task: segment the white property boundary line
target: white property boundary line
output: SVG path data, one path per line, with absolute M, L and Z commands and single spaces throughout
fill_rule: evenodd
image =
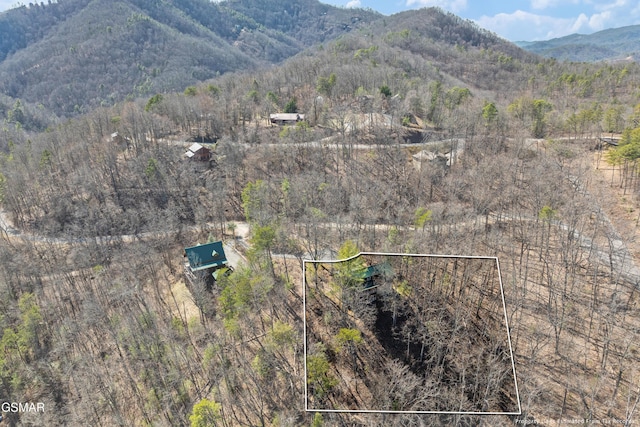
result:
M 303 300 L 304 366 L 305 390 L 304 394 L 305 400 L 305 412 L 311 412 L 334 413 L 362 413 L 385 414 L 437 414 L 460 415 L 522 415 L 521 401 L 517 381 L 514 356 L 508 321 L 503 285 L 498 257 L 482 256 L 469 256 L 425 254 L 390 253 L 376 252 L 361 252 L 356 255 L 342 260 L 315 260 L 303 259 L 302 266 L 303 288 Z M 361 256 L 397 256 L 406 257 L 476 259 L 495 260 L 498 274 L 504 318 L 509 348 L 518 408 L 518 412 L 476 412 L 454 411 L 403 411 L 381 410 L 346 410 L 324 409 L 313 409 L 308 407 L 307 360 L 307 341 L 306 280 L 306 263 L 322 264 L 327 263 L 339 263 L 349 261 Z

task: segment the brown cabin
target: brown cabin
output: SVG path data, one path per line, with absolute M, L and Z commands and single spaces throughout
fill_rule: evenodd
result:
M 195 143 L 190 146 L 188 150 L 184 155 L 191 160 L 200 161 L 207 161 L 211 159 L 211 151 L 209 148 L 205 147 L 198 143 Z

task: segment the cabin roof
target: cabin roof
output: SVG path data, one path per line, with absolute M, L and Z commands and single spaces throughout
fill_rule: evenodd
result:
M 297 121 L 306 119 L 304 114 L 294 113 L 278 113 L 276 114 L 271 114 L 270 117 L 271 120 L 292 121 Z
M 213 268 L 219 268 L 227 265 L 228 263 L 224 250 L 222 240 L 201 245 L 185 248 L 185 253 L 192 271 L 198 271 Z

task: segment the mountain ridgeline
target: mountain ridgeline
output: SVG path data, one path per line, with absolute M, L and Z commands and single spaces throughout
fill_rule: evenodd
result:
M 233 1 L 214 3 L 207 0 L 181 0 L 177 1 L 137 0 L 102 2 L 86 0 L 62 0 L 56 3 L 25 6 L 0 14 L 0 92 L 12 98 L 42 105 L 57 114 L 64 115 L 76 114 L 102 104 L 111 104 L 126 97 L 179 89 L 226 72 L 254 69 L 262 65 L 280 62 L 308 47 L 336 37 L 380 17 L 373 11 L 340 9 L 312 1 Z
M 640 66 L 635 63 L 572 63 L 541 58 L 440 9 L 423 9 L 385 17 L 367 11 L 330 8 L 316 1 L 68 1 L 19 8 L 0 16 L 4 57 L 0 65 L 0 397 L 6 402 L 44 404 L 45 412 L 3 412 L 1 426 L 332 426 L 374 427 L 555 425 L 567 420 L 601 420 L 603 425 L 634 425 L 640 410 L 640 318 L 638 221 L 640 185 Z M 221 240 L 231 271 L 193 271 L 184 248 Z M 269 115 L 280 112 L 305 114 L 305 121 L 273 124 Z M 395 254 L 450 254 L 454 256 L 359 256 L 359 251 Z M 305 261 L 348 258 L 347 263 Z M 341 413 L 366 409 L 393 413 Z
M 442 44 L 459 48 L 476 47 L 498 51 L 521 59 L 533 57 L 497 36 L 451 14 L 435 9 L 407 12 L 387 17 L 370 10 L 337 8 L 312 0 L 231 0 L 215 3 L 205 0 L 134 0 L 107 2 L 84 0 L 61 0 L 56 3 L 23 6 L 0 14 L 0 115 L 7 117 L 17 99 L 25 113 L 27 128 L 42 128 L 47 116 L 73 116 L 101 105 L 110 105 L 127 97 L 142 97 L 184 88 L 224 73 L 256 69 L 265 65 L 278 63 L 312 46 L 321 45 L 351 32 L 378 36 L 394 32 L 405 35 L 389 42 L 401 49 L 441 62 Z
M 582 62 L 636 60 L 640 54 L 640 25 L 636 25 L 604 30 L 590 35 L 575 34 L 546 41 L 528 42 L 517 42 L 519 46 L 533 53 L 566 61 Z

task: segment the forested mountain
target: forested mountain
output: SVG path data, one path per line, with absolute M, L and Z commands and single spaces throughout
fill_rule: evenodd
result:
M 216 3 L 206 0 L 187 0 L 171 1 L 140 0 L 118 1 L 62 0 L 46 5 L 37 3 L 11 10 L 0 16 L 0 93 L 27 103 L 40 104 L 54 113 L 62 115 L 74 114 L 105 103 L 109 105 L 128 96 L 138 96 L 180 88 L 230 71 L 254 69 L 258 66 L 282 61 L 309 46 L 328 40 L 380 17 L 372 11 L 340 9 L 314 1 L 270 1 L 250 0 Z
M 0 95 L 5 114 L 0 141 L 0 400 L 44 405 L 44 411 L 4 411 L 2 425 L 17 426 L 343 426 L 372 427 L 556 425 L 571 424 L 634 425 L 640 410 L 640 318 L 638 221 L 640 144 L 639 65 L 565 63 L 529 54 L 466 21 L 434 8 L 381 18 L 303 51 L 277 65 L 226 73 L 161 94 L 152 75 L 149 89 L 83 112 L 36 132 L 30 120 L 47 121 L 46 107 Z M 125 13 L 95 38 L 128 43 L 119 33 L 142 31 L 131 65 L 175 46 L 196 49 L 194 34 L 237 43 L 253 34 L 267 36 L 266 24 L 280 37 L 304 38 L 304 27 L 269 9 L 251 8 L 248 2 L 225 2 L 214 7 L 253 21 L 236 37 L 211 32 L 207 23 L 193 27 L 190 11 L 167 15 L 181 4 L 207 7 L 207 2 L 135 2 L 112 2 Z M 185 248 L 222 239 L 232 270 L 203 279 L 185 273 Z M 74 15 L 59 24 L 76 43 L 76 71 L 93 60 L 81 44 L 91 28 Z M 305 115 L 305 120 L 284 127 L 271 124 L 269 114 L 284 110 Z M 185 153 L 196 140 L 211 149 L 210 161 L 190 160 Z M 263 60 L 226 44 L 224 52 L 252 68 Z M 304 409 L 373 409 L 399 413 L 315 413 Z M 420 257 L 356 256 L 359 251 L 447 255 Z M 54 37 L 41 36 L 34 44 L 45 57 Z M 345 263 L 303 263 L 303 259 L 327 260 L 350 259 Z M 84 14 L 99 10 L 99 1 L 85 2 Z M 83 30 L 81 37 L 67 20 Z
M 546 41 L 530 42 L 519 42 L 516 44 L 529 51 L 543 56 L 562 60 L 580 62 L 612 61 L 629 60 L 637 61 L 640 54 L 640 26 L 636 25 L 605 30 L 588 35 L 575 34 Z

